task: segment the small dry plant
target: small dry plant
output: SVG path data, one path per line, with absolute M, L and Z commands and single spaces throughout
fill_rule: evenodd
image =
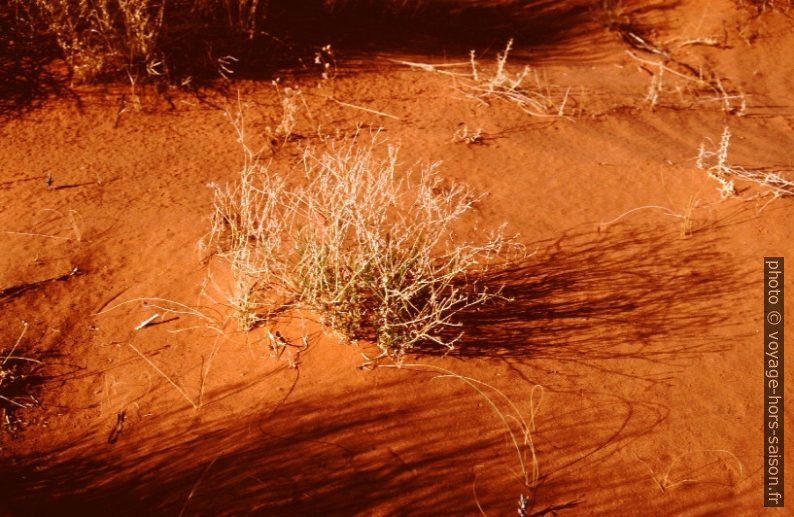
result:
M 736 166 L 728 164 L 728 154 L 731 136 L 730 129 L 726 126 L 723 130 L 717 149 L 712 151 L 706 149 L 706 142 L 701 143 L 698 154 L 696 164 L 699 169 L 706 170 L 709 176 L 719 182 L 720 186 L 718 190 L 723 198 L 734 196 L 737 192 L 734 182 L 737 179 L 751 182 L 760 186 L 775 197 L 794 195 L 794 183 L 777 172 L 748 169 L 740 166 Z
M 676 212 L 664 206 L 656 205 L 647 205 L 634 208 L 627 211 L 609 221 L 599 223 L 597 227 L 599 232 L 606 230 L 612 225 L 630 215 L 640 211 L 650 209 L 662 211 L 666 215 L 680 220 L 680 236 L 683 238 L 690 237 L 695 232 L 695 211 L 699 206 L 699 200 L 692 194 L 688 199 L 682 211 Z
M 541 79 L 536 70 L 527 65 L 519 72 L 511 75 L 507 70 L 507 62 L 509 54 L 513 46 L 513 42 L 511 38 L 507 43 L 504 51 L 497 55 L 495 68 L 490 75 L 480 68 L 476 58 L 475 51 L 470 51 L 471 82 L 463 88 L 467 94 L 483 102 L 492 97 L 503 98 L 515 104 L 526 113 L 536 117 L 564 116 L 569 99 L 570 87 L 561 95 Z
M 540 479 L 540 470 L 538 457 L 532 434 L 537 430 L 535 421 L 543 400 L 544 388 L 540 385 L 534 385 L 529 391 L 529 412 L 527 418 L 510 398 L 494 386 L 469 376 L 465 376 L 438 366 L 417 363 L 415 364 L 389 365 L 380 365 L 384 368 L 402 368 L 436 374 L 438 379 L 451 379 L 461 381 L 475 391 L 486 403 L 503 424 L 508 438 L 507 442 L 514 450 L 518 459 L 519 471 L 517 475 L 521 483 L 527 490 L 528 496 L 523 493 L 519 495 L 519 508 L 529 512 L 535 504 L 535 495 Z M 472 488 L 476 504 L 482 514 L 486 514 L 478 500 L 475 484 L 476 473 Z M 544 515 L 549 511 L 540 511 L 531 515 Z M 521 514 L 519 509 L 519 515 L 529 515 L 531 513 Z
M 458 242 L 454 237 L 453 226 L 477 201 L 462 186 L 446 186 L 434 166 L 423 167 L 418 174 L 398 172 L 398 147 L 384 144 L 377 133 L 367 137 L 357 134 L 350 142 L 319 151 L 307 148 L 303 157 L 301 176 L 288 180 L 257 160 L 256 155 L 245 144 L 241 127 L 237 129 L 246 157 L 239 184 L 216 188 L 211 230 L 202 245 L 228 262 L 233 279 L 229 302 L 238 312 L 240 328 L 247 329 L 274 313 L 298 304 L 320 311 L 328 324 L 348 338 L 372 338 L 383 354 L 398 359 L 420 342 L 451 348 L 460 337 L 453 317 L 461 311 L 499 296 L 499 292 L 478 284 L 479 273 L 505 253 L 512 244 L 499 233 L 482 243 Z
M 627 55 L 641 64 L 640 68 L 652 76 L 645 99 L 653 109 L 660 103 L 660 99 L 665 90 L 665 74 L 672 78 L 683 79 L 685 86 L 674 88 L 683 96 L 685 92 L 701 102 L 716 102 L 720 104 L 723 111 L 727 113 L 742 116 L 747 113 L 747 99 L 743 92 L 726 87 L 726 80 L 718 75 L 713 69 L 701 67 L 697 68 L 672 58 L 669 51 L 659 48 L 654 48 L 656 54 L 663 57 L 659 60 L 642 58 L 633 52 L 626 50 Z M 694 44 L 690 41 L 685 43 Z
M 290 139 L 297 135 L 293 134 L 298 124 L 301 108 L 305 110 L 307 117 L 311 119 L 311 112 L 302 91 L 299 87 L 287 87 L 281 88 L 277 79 L 272 83 L 280 100 L 281 108 L 281 119 L 274 129 L 270 127 L 266 128 L 272 139 L 283 144 L 287 143 Z
M 737 3 L 741 5 L 754 8 L 758 14 L 761 14 L 768 11 L 779 10 L 788 13 L 793 4 L 792 0 L 739 0 Z

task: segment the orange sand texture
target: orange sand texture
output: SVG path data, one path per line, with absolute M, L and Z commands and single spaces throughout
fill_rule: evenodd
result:
M 794 11 L 725 0 L 650 1 L 629 11 L 643 38 L 671 50 L 671 70 L 706 70 L 722 81 L 727 97 L 666 71 L 655 106 L 647 99 L 660 57 L 581 2 L 535 2 L 539 7 L 500 12 L 506 23 L 486 31 L 488 2 L 458 32 L 413 34 L 408 27 L 394 26 L 387 36 L 340 29 L 328 69 L 312 64 L 312 55 L 257 77 L 222 80 L 195 90 L 109 84 L 80 85 L 54 81 L 15 106 L 4 102 L 0 130 L 0 347 L 6 354 L 28 324 L 16 354 L 40 360 L 36 407 L 16 412 L 22 423 L 16 433 L 0 432 L 0 514 L 17 515 L 517 515 L 520 495 L 530 498 L 526 515 L 786 515 L 785 509 L 763 509 L 762 256 L 791 256 L 794 204 L 756 184 L 737 182 L 738 195 L 722 199 L 717 181 L 695 165 L 700 144 L 715 148 L 725 127 L 730 129 L 730 164 L 792 177 L 794 140 Z M 302 152 L 380 128 L 382 138 L 400 146 L 400 166 L 438 162 L 441 175 L 483 196 L 456 233 L 473 240 L 504 223 L 530 253 L 500 278 L 509 301 L 463 315 L 464 338 L 449 355 L 427 346 L 407 356 L 402 367 L 361 367 L 373 352 L 372 343 L 344 343 L 312 317 L 281 318 L 245 334 L 229 323 L 218 332 L 194 314 L 166 312 L 140 300 L 158 298 L 178 302 L 222 319 L 224 282 L 229 278 L 222 262 L 204 261 L 197 245 L 209 230 L 212 188 L 238 181 L 243 156 L 228 114 L 245 114 L 246 132 L 272 170 L 299 175 Z M 505 97 L 471 98 L 469 49 L 488 73 L 510 38 L 516 39 L 506 66 L 511 75 L 531 66 L 526 84 L 565 104 L 560 112 L 536 117 Z M 522 443 L 517 416 L 529 421 L 539 477 L 527 487 L 508 426 Z M 298 98 L 294 124 L 287 138 L 270 138 L 284 118 L 283 99 Z M 290 345 L 278 355 L 271 351 L 275 331 Z M 478 383 L 440 374 L 441 368 L 489 385 L 504 396 Z M 531 448 L 518 445 L 530 471 Z M 155 324 L 133 330 L 156 312 Z

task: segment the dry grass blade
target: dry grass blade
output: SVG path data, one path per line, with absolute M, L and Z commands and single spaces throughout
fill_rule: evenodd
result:
M 195 494 L 200 484 L 219 457 L 220 456 L 215 456 L 207 465 L 200 476 L 192 487 L 178 516 L 181 517 L 184 515 L 190 501 Z
M 198 403 L 194 402 L 184 390 L 145 355 L 129 342 L 128 346 L 150 366 L 157 373 L 171 385 L 194 409 L 199 409 L 200 407 Z
M 445 70 L 448 68 L 458 68 L 470 65 L 469 61 L 450 63 L 440 63 L 432 64 L 393 59 L 389 59 L 389 61 L 396 63 L 430 72 L 434 72 L 455 77 L 469 77 L 469 74 Z
M 433 365 L 417 364 L 404 364 L 400 366 L 383 365 L 382 368 L 405 368 L 439 374 L 438 378 L 451 378 L 459 380 L 470 387 L 482 397 L 502 422 L 516 452 L 518 460 L 523 484 L 531 491 L 535 489 L 540 478 L 539 464 L 532 436 L 535 423 L 535 416 L 542 400 L 542 387 L 538 385 L 534 386 L 530 393 L 530 413 L 528 422 L 510 398 L 501 391 L 489 384 L 471 377 L 461 375 L 447 369 Z M 509 413 L 504 411 L 489 394 L 486 390 L 496 394 L 505 402 L 510 409 Z M 514 430 L 511 420 L 518 425 L 518 431 Z M 527 451 L 531 455 L 528 462 L 526 457 Z M 535 401 L 536 392 L 541 393 Z
M 218 333 L 223 333 L 223 323 L 219 317 L 212 317 L 203 311 L 198 307 L 191 306 L 172 300 L 156 297 L 149 297 L 147 298 L 136 298 L 124 301 L 95 313 L 94 316 L 102 315 L 113 311 L 121 307 L 134 303 L 142 302 L 148 308 L 155 308 L 171 314 L 181 315 L 193 317 L 203 322 L 206 327 Z

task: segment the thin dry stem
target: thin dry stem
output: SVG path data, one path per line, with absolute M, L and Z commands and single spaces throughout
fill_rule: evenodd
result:
M 542 397 L 543 387 L 536 384 L 532 389 L 530 395 L 530 407 L 529 422 L 524 418 L 523 414 L 510 399 L 500 390 L 489 384 L 471 377 L 461 375 L 447 369 L 433 365 L 420 364 L 404 364 L 400 366 L 384 365 L 380 366 L 387 368 L 405 368 L 429 372 L 434 372 L 440 374 L 437 378 L 453 378 L 461 381 L 478 393 L 500 419 L 516 452 L 520 468 L 522 481 L 527 488 L 534 491 L 540 478 L 539 462 L 531 435 L 534 430 L 535 416 L 539 408 Z M 505 412 L 484 389 L 489 390 L 503 399 L 510 409 L 511 413 Z M 510 423 L 511 419 L 518 424 L 518 433 Z M 535 399 L 536 390 L 541 393 L 536 404 Z M 530 454 L 529 466 L 525 455 L 525 451 Z

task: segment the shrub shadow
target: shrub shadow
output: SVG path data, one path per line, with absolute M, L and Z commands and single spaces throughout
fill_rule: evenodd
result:
M 482 281 L 491 286 L 503 286 L 502 294 L 508 299 L 463 312 L 457 319 L 465 333 L 451 354 L 459 357 L 548 358 L 557 361 L 592 362 L 622 358 L 673 364 L 690 360 L 696 355 L 729 349 L 740 336 L 730 333 L 730 327 L 743 318 L 726 301 L 738 296 L 750 287 L 749 275 L 726 253 L 719 251 L 715 237 L 700 233 L 686 239 L 657 228 L 629 229 L 614 227 L 601 232 L 570 232 L 559 239 L 532 244 L 540 251 L 522 262 L 490 272 Z M 442 353 L 429 347 L 420 351 L 429 354 Z

